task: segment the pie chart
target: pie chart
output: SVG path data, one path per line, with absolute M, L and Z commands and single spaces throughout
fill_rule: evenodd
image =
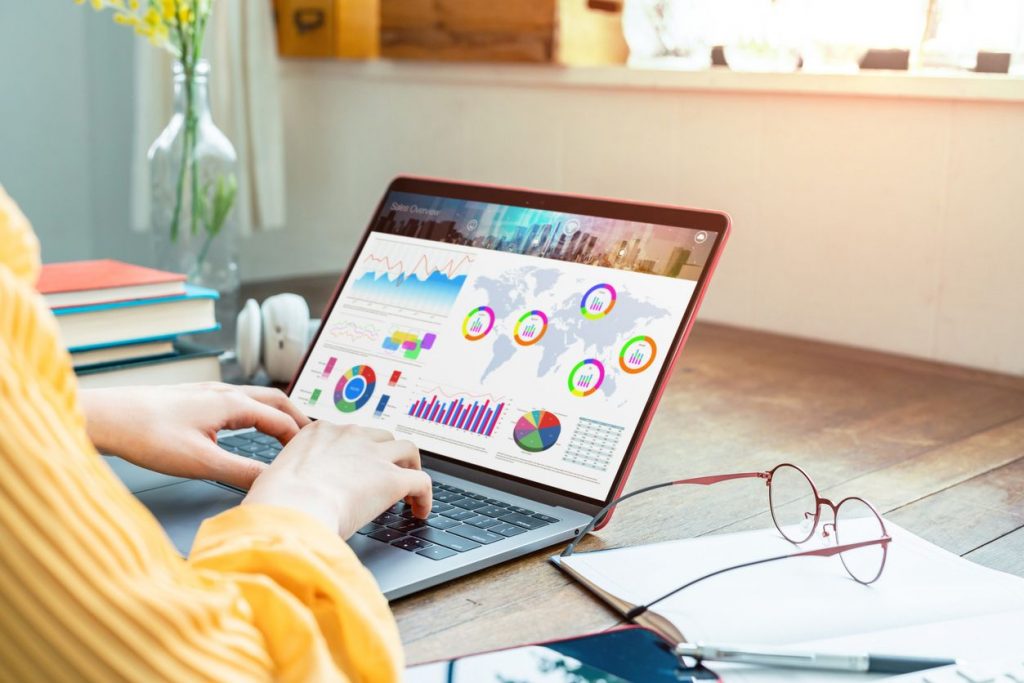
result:
M 368 402 L 374 391 L 376 378 L 373 369 L 366 365 L 357 365 L 345 372 L 336 385 L 334 393 L 334 403 L 339 411 L 347 413 L 356 411 Z
M 514 428 L 513 437 L 517 445 L 524 450 L 533 453 L 541 452 L 550 448 L 556 443 L 561 431 L 561 425 L 556 415 L 548 411 L 536 410 L 524 414 L 517 422 Z

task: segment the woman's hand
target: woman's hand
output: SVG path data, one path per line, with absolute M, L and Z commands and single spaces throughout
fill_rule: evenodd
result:
M 202 383 L 165 386 L 85 390 L 79 393 L 86 417 L 89 437 L 101 452 L 119 456 L 137 465 L 169 475 L 217 480 L 246 490 L 267 465 L 232 453 L 217 446 L 216 437 L 218 430 L 254 427 L 287 444 L 309 421 L 280 390 L 265 387 L 235 386 L 218 383 Z
M 339 426 L 321 420 L 306 427 L 285 447 L 266 471 L 256 481 L 242 503 L 271 505 L 292 508 L 315 516 L 346 539 L 396 501 L 406 499 L 417 517 L 427 518 L 432 505 L 432 484 L 429 476 L 420 469 L 420 454 L 410 441 L 396 441 L 391 433 L 382 430 L 351 426 Z

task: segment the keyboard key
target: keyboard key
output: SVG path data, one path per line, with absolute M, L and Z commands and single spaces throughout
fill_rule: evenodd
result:
M 244 435 L 233 435 L 219 439 L 218 443 L 224 447 L 229 447 L 234 448 L 248 443 L 251 441 Z
M 405 503 L 400 501 L 391 506 L 386 512 L 397 515 L 400 515 L 401 511 L 406 507 Z
M 434 545 L 424 549 L 417 551 L 417 554 L 433 560 L 442 560 L 457 554 L 454 550 L 438 545 Z
M 275 447 L 279 449 L 281 448 L 281 443 L 275 438 L 267 434 L 257 432 L 252 435 L 251 439 L 253 442 L 260 443 L 266 446 Z
M 533 511 L 528 509 L 516 506 L 508 506 L 510 510 L 514 512 L 526 515 L 533 515 L 534 513 Z
M 488 531 L 471 526 L 462 525 L 451 529 L 446 533 L 454 534 L 469 539 L 478 543 L 487 544 L 504 539 L 505 537 L 500 535 L 491 533 Z
M 494 505 L 504 507 L 508 505 L 504 502 L 493 498 L 489 498 L 484 501 L 490 505 Z
M 513 524 L 505 523 L 501 523 L 488 529 L 492 533 L 496 533 L 508 537 L 512 537 L 527 532 L 527 529 Z
M 253 454 L 255 457 L 266 462 L 271 462 L 279 453 L 281 449 L 275 448 L 265 448 Z
M 446 531 L 442 531 L 428 527 L 413 532 L 412 535 L 423 539 L 435 544 L 449 548 L 458 552 L 465 552 L 480 547 L 480 545 L 465 538 L 454 535 Z
M 402 519 L 401 521 L 387 525 L 388 528 L 403 532 L 408 532 L 412 530 L 420 528 L 426 525 L 426 521 L 420 519 L 415 518 L 411 519 Z
M 475 510 L 476 514 L 485 515 L 491 517 L 500 517 L 509 514 L 509 510 L 505 508 L 489 504 Z
M 476 517 L 476 513 L 470 510 L 464 510 L 460 508 L 452 508 L 454 509 L 442 513 L 443 516 L 458 521 L 462 521 Z
M 458 500 L 462 497 L 461 495 L 447 490 L 442 490 L 434 493 L 434 500 L 449 503 Z
M 264 446 L 260 444 L 250 441 L 250 442 L 237 446 L 238 449 L 246 453 L 252 454 L 263 450 Z
M 401 521 L 402 519 L 400 516 L 389 513 L 383 513 L 372 521 L 376 523 L 383 526 L 387 526 L 394 523 Z
M 475 493 L 465 492 L 464 497 L 470 498 L 481 501 L 486 501 L 486 496 L 479 494 Z
M 548 523 L 555 523 L 561 521 L 556 518 L 544 515 L 536 512 L 533 516 L 534 517 Z
M 453 505 L 457 507 L 469 510 L 475 510 L 478 508 L 486 506 L 484 502 L 470 498 L 460 498 L 449 502 Z
M 459 521 L 442 516 L 436 516 L 432 515 L 427 521 L 428 526 L 443 530 L 460 524 Z
M 525 514 L 516 513 L 513 513 L 499 518 L 503 521 L 511 523 L 529 529 L 536 529 L 547 525 L 547 522 Z
M 370 534 L 367 536 L 370 538 L 388 543 L 400 538 L 404 535 L 403 533 L 392 529 L 384 528 L 380 530 Z
M 464 521 L 465 524 L 469 524 L 476 527 L 485 529 L 502 523 L 497 519 L 481 515 L 475 517 Z
M 392 542 L 391 545 L 407 551 L 416 551 L 430 547 L 430 543 L 418 538 L 412 537 L 406 537 L 399 540 Z
M 414 517 L 414 513 L 412 507 L 405 507 L 400 514 L 401 518 L 410 519 Z
M 448 484 L 447 489 L 448 491 L 459 494 L 460 496 L 464 496 L 466 492 L 462 489 Z
M 357 534 L 367 535 L 385 528 L 372 522 L 370 522 L 363 527 L 358 530 Z
M 436 490 L 439 489 L 449 491 L 453 488 L 449 485 L 434 481 L 431 486 Z
M 439 514 L 447 511 L 455 509 L 452 505 L 446 503 L 440 502 L 435 501 L 432 507 L 431 511 Z

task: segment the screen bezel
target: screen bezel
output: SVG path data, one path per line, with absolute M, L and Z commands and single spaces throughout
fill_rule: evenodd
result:
M 392 181 L 380 199 L 321 317 L 321 323 L 286 391 L 290 397 L 322 333 L 328 319 L 365 246 L 389 195 L 393 192 L 403 192 L 478 202 L 501 204 L 642 223 L 647 223 L 715 233 L 715 240 L 666 356 L 608 493 L 604 499 L 593 498 L 423 449 L 420 454 L 446 464 L 486 476 L 491 486 L 497 481 L 513 482 L 530 489 L 544 492 L 556 500 L 575 503 L 571 508 L 593 513 L 619 495 L 631 469 L 658 403 L 671 374 L 730 229 L 730 217 L 723 212 L 536 191 L 400 175 Z

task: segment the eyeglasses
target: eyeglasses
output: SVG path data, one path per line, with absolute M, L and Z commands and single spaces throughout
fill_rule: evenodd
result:
M 822 537 L 831 540 L 834 536 L 835 545 L 757 560 L 719 570 L 693 580 L 643 605 L 639 605 L 625 614 L 626 619 L 633 619 L 646 611 L 653 605 L 697 583 L 733 570 L 796 557 L 824 557 L 839 556 L 848 574 L 857 582 L 866 585 L 875 582 L 882 574 L 891 541 L 881 517 L 871 504 L 859 497 L 847 497 L 836 503 L 821 496 L 809 476 L 798 466 L 783 463 L 767 471 L 708 476 L 672 481 L 648 486 L 616 498 L 598 512 L 591 521 L 562 553 L 561 557 L 572 556 L 580 540 L 617 505 L 625 500 L 653 490 L 683 484 L 706 486 L 735 479 L 756 478 L 766 480 L 769 508 L 776 528 L 785 539 L 796 545 L 809 541 L 819 527 L 822 507 L 828 507 L 833 512 L 833 521 L 821 524 Z

